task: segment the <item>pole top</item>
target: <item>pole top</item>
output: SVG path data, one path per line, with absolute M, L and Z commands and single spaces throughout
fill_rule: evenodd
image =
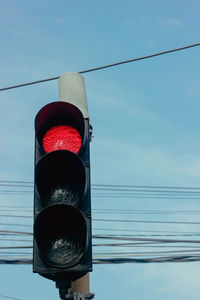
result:
M 58 81 L 59 93 L 59 100 L 68 102 L 78 107 L 82 113 L 84 117 L 85 118 L 89 118 L 88 108 L 87 101 L 85 86 L 83 77 L 80 73 L 74 72 L 69 72 L 71 73 L 66 73 L 60 76 Z

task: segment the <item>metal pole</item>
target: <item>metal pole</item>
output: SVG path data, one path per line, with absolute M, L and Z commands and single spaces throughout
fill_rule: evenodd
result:
M 69 293 L 77 293 L 86 294 L 90 292 L 90 288 L 89 273 L 86 274 L 86 275 L 77 280 L 73 282 L 72 283 L 71 289 L 69 289 Z

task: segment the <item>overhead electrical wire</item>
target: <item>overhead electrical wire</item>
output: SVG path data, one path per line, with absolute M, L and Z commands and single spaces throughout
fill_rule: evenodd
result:
M 28 224 L 24 224 L 10 223 L 0 223 L 0 225 L 7 226 L 17 226 L 28 227 L 26 226 L 31 227 L 33 226 Z
M 141 188 L 148 189 L 146 188 L 153 189 L 176 189 L 185 190 L 183 189 L 190 190 L 199 190 L 200 192 L 200 187 L 194 187 L 168 186 L 144 185 L 129 185 L 111 184 L 91 184 L 92 187 L 112 188 L 131 188 L 129 189 L 135 188 L 133 189 Z M 5 184 L 9 186 L 21 186 L 28 187 L 26 186 L 33 187 L 33 181 L 28 181 L 4 180 L 0 180 L 0 186 L 4 186 Z
M 133 209 L 128 210 L 120 209 L 99 209 L 97 208 L 92 210 L 93 214 L 108 214 L 113 215 L 111 214 L 118 215 L 167 215 L 180 215 L 178 214 L 185 215 L 198 215 L 200 214 L 200 210 L 151 210 Z M 32 213 L 33 208 L 28 208 L 25 210 L 19 208 L 12 209 L 11 206 L 6 209 L 5 208 L 1 209 L 2 206 L 0 205 L 1 212 L 6 212 L 8 213 L 13 212 L 17 213 L 18 212 Z M 11 215 L 3 214 L 5 215 L 0 215 L 0 217 L 13 217 L 32 218 L 32 215 Z
M 109 188 L 107 187 L 117 188 L 115 187 L 124 188 L 144 188 L 147 189 L 145 188 L 155 189 L 153 188 L 160 189 L 192 189 L 190 190 L 195 189 L 200 190 L 200 187 L 186 187 L 170 186 L 158 186 L 142 185 L 122 185 L 106 184 L 92 184 L 92 186 L 97 187 L 104 187 Z
M 166 261 L 193 261 L 197 256 L 200 251 L 199 241 L 194 239 L 198 237 L 200 233 L 191 231 L 187 232 L 179 231 L 153 230 L 122 228 L 109 228 L 94 228 L 93 232 L 100 230 L 104 233 L 100 235 L 93 234 L 93 239 L 103 239 L 102 243 L 93 243 L 93 246 L 98 248 L 105 247 L 119 249 L 143 248 L 148 249 L 148 252 L 139 251 L 139 253 L 131 252 L 130 255 L 124 252 L 106 252 L 107 256 L 102 257 L 102 253 L 95 253 L 99 256 L 94 257 L 94 263 L 118 263 L 137 262 L 128 260 L 134 256 L 145 256 L 145 259 L 149 259 L 148 262 L 157 262 L 158 255 L 161 262 Z M 200 188 L 196 187 L 170 187 L 150 186 L 116 185 L 108 185 L 94 184 L 92 187 L 92 197 L 107 197 L 124 198 L 128 197 L 135 198 L 149 198 L 158 199 L 163 197 L 165 199 L 183 199 L 188 200 L 193 199 L 200 199 Z M 1 239 L 5 242 L 12 242 L 12 245 L 6 244 L 0 248 L 0 263 L 13 263 L 13 256 L 28 254 L 24 252 L 18 252 L 25 247 L 31 250 L 33 246 L 24 245 L 20 246 L 20 242 L 32 242 L 32 240 L 15 239 L 15 236 L 33 235 L 31 232 L 4 230 L 0 230 L 0 235 L 7 236 L 11 238 Z M 93 210 L 93 214 L 108 214 L 129 215 L 133 214 L 152 215 L 188 214 L 195 215 L 200 214 L 199 210 L 186 210 L 144 209 L 129 209 L 97 208 Z M 0 186 L 8 187 L 9 190 L 0 192 L 6 192 L 11 195 L 23 193 L 25 194 L 32 193 L 33 183 L 29 181 L 0 181 Z M 32 218 L 31 214 L 22 215 L 22 212 L 30 213 L 33 209 L 27 206 L 5 205 L 5 203 L 0 204 L 1 212 L 1 217 L 18 218 Z M 196 225 L 200 222 L 171 221 L 155 220 L 145 220 L 125 219 L 116 217 L 115 219 L 108 218 L 108 219 L 93 218 L 94 221 L 125 223 L 151 223 Z M 17 226 L 33 226 L 26 224 L 1 223 L 0 225 Z M 22 190 L 15 191 L 9 189 L 19 187 L 31 188 L 31 190 L 21 191 Z M 105 243 L 105 240 L 121 240 L 122 242 L 112 243 L 114 242 Z M 8 261 L 1 256 L 4 254 L 9 255 Z M 117 234 L 104 235 L 106 231 L 111 233 L 115 231 Z M 163 254 L 173 254 L 167 258 L 163 258 Z M 155 248 L 156 251 L 149 253 L 150 248 Z M 8 249 L 12 249 L 12 253 L 4 252 Z M 175 249 L 170 252 L 168 248 Z M 26 263 L 26 259 L 32 259 L 27 257 L 23 263 Z M 185 238 L 193 237 L 191 240 Z M 180 238 L 183 235 L 185 239 Z M 167 250 L 161 251 L 162 248 Z M 149 256 L 155 256 L 152 258 Z
M 118 236 L 119 236 L 119 232 L 123 232 L 123 236 L 128 237 L 172 237 L 195 237 L 200 236 L 200 233 L 190 232 L 187 233 L 183 232 L 176 232 L 158 231 L 163 233 L 151 233 L 154 232 L 153 230 L 146 234 L 142 233 L 137 233 L 138 232 L 147 232 L 144 230 L 139 230 L 123 229 L 119 229 L 105 228 L 107 229 L 99 228 L 94 228 L 93 231 L 108 231 L 110 232 L 115 231 L 113 232 L 118 232 Z M 6 231 L 0 230 L 0 236 L 32 236 L 33 234 L 34 233 L 24 232 Z M 130 232 L 137 232 L 131 235 Z M 12 240 L 15 241 L 17 240 L 13 238 Z M 127 232 L 129 232 L 129 233 L 128 235 Z M 114 236 L 113 233 L 112 236 Z
M 93 264 L 113 264 L 132 263 L 160 263 L 175 262 L 173 263 L 182 262 L 195 262 L 200 261 L 200 256 L 180 255 L 182 256 L 170 256 L 164 257 L 144 258 L 121 258 L 97 259 L 93 259 Z M 21 259 L 19 258 L 11 260 L 4 258 L 6 259 L 0 259 L 0 264 L 9 264 L 9 265 L 13 264 L 17 265 L 22 264 L 32 264 L 32 259 L 28 258 Z
M 114 185 L 92 184 L 92 198 L 104 197 L 111 198 L 135 199 L 144 198 L 152 199 L 156 198 L 165 199 L 178 199 L 182 200 L 186 199 L 195 200 L 200 200 L 200 188 L 196 187 L 175 187 L 145 186 L 123 185 Z M 13 187 L 24 187 L 28 188 L 33 187 L 33 183 L 29 181 L 25 182 L 26 181 L 4 181 L 0 181 L 0 186 Z M 10 195 L 23 195 L 32 194 L 34 190 L 12 190 L 0 190 L 0 194 L 3 195 L 9 194 Z
M 174 199 L 181 200 L 200 200 L 200 187 L 179 187 L 175 186 L 171 187 L 167 186 L 147 186 L 125 185 L 114 185 L 96 184 L 92 184 L 92 198 L 99 198 L 99 197 L 103 198 L 134 199 L 159 199 L 176 200 Z M 0 186 L 9 187 L 17 187 L 33 188 L 33 183 L 29 181 L 11 181 L 0 180 Z M 34 189 L 28 190 L 12 190 L 0 190 L 0 195 L 28 195 L 28 194 L 32 195 Z
M 174 262 L 189 262 L 200 261 L 200 256 L 198 257 L 190 256 L 186 255 L 182 256 L 184 255 L 180 256 L 163 257 L 147 258 L 119 258 L 101 259 L 95 259 L 93 260 L 93 264 L 113 264 L 132 263 L 155 263 Z
M 93 235 L 93 239 L 106 239 L 117 240 L 134 241 L 143 241 L 148 242 L 171 243 L 195 243 L 199 244 L 200 242 L 199 240 L 191 240 L 169 239 L 164 239 L 142 238 L 129 237 L 119 236 L 115 236 L 97 235 Z
M 143 251 L 125 252 L 93 252 L 93 258 L 102 257 L 113 257 L 118 256 L 122 257 L 141 256 L 146 256 L 167 254 L 182 253 L 193 253 L 197 252 L 198 257 L 200 252 L 199 249 L 186 249 L 184 250 L 173 250 L 155 251 Z M 30 257 L 31 253 L 25 252 L 1 252 L 1 254 L 12 255 L 12 256 L 21 255 L 26 255 Z M 2 256 L 1 257 L 2 259 Z
M 155 241 L 150 241 L 146 240 L 146 243 L 140 239 L 141 242 L 135 241 L 138 243 L 127 243 L 97 244 L 93 244 L 93 246 L 99 246 L 103 247 L 107 246 L 122 247 L 143 247 L 148 248 L 148 251 L 141 251 L 124 252 L 120 251 L 116 252 L 95 252 L 93 258 L 93 263 L 120 263 L 155 262 L 177 261 L 177 259 L 181 262 L 185 262 L 194 261 L 200 257 L 199 252 L 200 252 L 200 248 L 196 246 L 189 246 L 190 242 L 198 243 L 198 241 L 189 240 L 178 240 L 178 244 L 180 241 L 184 245 L 165 245 L 160 245 Z M 31 255 L 32 253 L 14 251 L 10 252 L 0 251 L 0 264 L 26 264 L 32 262 Z M 12 246 L 0 247 L 0 250 L 10 249 L 14 250 L 27 248 L 32 249 L 32 246 L 27 246 Z M 159 249 L 160 248 L 174 248 L 174 250 L 154 251 L 149 251 L 149 248 L 155 248 Z M 172 242 L 176 244 L 177 240 L 164 240 L 170 243 Z M 171 256 L 169 257 L 162 256 L 166 254 L 171 254 Z M 26 257 L 20 257 L 23 255 L 29 255 Z M 142 260 L 135 257 L 143 257 Z M 2 256 L 4 253 L 8 257 Z M 105 239 L 105 236 L 100 237 Z M 178 249 L 182 247 L 184 249 Z
M 32 216 L 16 215 L 0 215 L 0 217 L 5 217 L 18 218 L 31 218 L 32 220 Z
M 5 241 L 16 242 L 14 243 L 19 242 L 26 242 L 30 243 L 31 242 L 32 244 L 33 240 L 31 239 L 27 239 L 29 238 L 23 239 L 13 238 L 16 236 L 11 235 L 13 236 L 8 236 L 11 238 L 0 238 L 1 241 L 3 241 L 7 242 Z
M 198 252 L 200 255 L 200 249 L 188 249 L 184 250 L 172 250 L 156 251 L 148 251 L 126 252 L 104 252 L 96 253 L 98 252 L 93 252 L 93 256 L 102 255 L 109 256 L 113 255 L 112 256 L 120 255 L 121 256 L 127 256 L 142 255 L 140 256 L 147 255 L 153 255 L 157 254 L 157 255 L 173 253 L 183 253 L 194 252 L 192 253 Z
M 3 295 L 0 294 L 0 297 L 13 300 L 23 300 L 20 298 L 12 297 Z
M 152 252 L 141 252 L 125 253 L 116 253 L 115 255 L 115 252 L 111 253 L 94 253 L 93 258 L 93 259 L 102 258 L 124 258 L 143 257 L 149 257 L 154 256 L 154 257 L 158 255 L 161 257 L 164 255 L 169 254 L 176 255 L 180 255 L 184 253 L 185 253 L 185 255 L 196 257 L 199 257 L 199 250 L 192 250 L 188 249 L 188 250 L 167 251 L 163 251 L 157 252 L 156 251 Z M 27 258 L 31 259 L 31 257 L 30 253 L 18 253 L 20 254 L 15 253 L 11 253 L 9 254 L 13 256 L 6 256 L 8 257 L 2 256 L 0 259 L 6 259 L 4 258 L 11 259 L 16 258 L 17 255 L 24 256 L 25 254 Z
M 180 191 L 174 190 L 176 191 L 164 190 L 154 190 L 150 189 L 150 190 L 147 188 L 143 188 L 142 185 L 139 189 L 139 186 L 136 190 L 136 188 L 123 188 L 117 187 L 113 188 L 109 187 L 104 188 L 102 187 L 97 188 L 92 186 L 92 190 L 97 191 L 108 191 L 127 192 L 135 192 L 152 193 L 154 192 L 159 193 L 166 193 L 183 194 L 200 194 L 200 191 L 196 192 L 198 191 Z
M 2 234 L 6 233 L 4 234 L 11 234 L 14 235 L 12 234 L 17 235 L 28 235 L 32 236 L 34 234 L 30 232 L 15 231 L 5 230 L 0 230 L 0 234 L 4 233 Z
M 150 209 L 152 210 L 142 209 L 121 209 L 101 209 L 97 208 L 99 209 L 93 209 L 93 213 L 104 214 L 104 213 L 115 214 L 152 214 L 200 214 L 200 211 L 198 210 L 194 211 L 196 210 L 156 210 Z
M 135 58 L 117 62 L 101 66 L 88 69 L 79 71 L 78 73 L 82 74 L 100 70 L 124 64 L 134 62 L 159 56 L 167 54 L 174 52 L 180 51 L 195 47 L 200 46 L 200 43 L 194 43 L 196 44 L 192 44 L 184 46 L 177 48 L 167 50 L 151 54 L 148 55 Z M 60 76 L 56 76 L 54 77 L 48 78 L 30 82 L 20 84 L 6 87 L 2 88 L 0 88 L 0 91 L 3 91 L 16 88 L 40 83 L 50 81 L 59 79 Z
M 122 218 L 115 219 L 97 218 L 93 218 L 93 221 L 96 222 L 108 222 L 127 223 L 140 223 L 159 224 L 170 224 L 189 225 L 200 225 L 200 222 L 196 221 L 175 221 L 157 220 L 144 220 L 126 219 L 120 219 Z M 29 215 L 12 215 L 2 214 L 0 217 L 19 218 L 29 218 L 32 222 L 33 217 Z M 29 224 L 14 223 L 0 223 L 0 225 L 11 226 L 33 226 Z
M 108 228 L 93 228 L 94 231 L 101 231 L 118 232 L 125 232 L 123 233 L 127 235 L 126 232 L 130 234 L 130 232 L 134 232 L 132 235 L 137 236 L 199 236 L 200 234 L 199 232 L 190 232 L 174 231 L 158 230 L 148 230 L 142 229 L 144 230 L 138 229 L 132 229 Z M 140 232 L 140 234 L 136 234 L 134 233 L 136 232 Z M 143 233 L 145 232 L 146 234 Z M 146 233 L 147 232 L 149 233 Z
M 32 246 L 28 246 L 24 245 L 25 246 L 0 246 L 0 249 L 22 249 L 27 248 L 32 249 L 33 247 Z
M 154 194 L 148 193 L 144 193 L 146 194 L 139 192 L 141 193 L 137 193 L 127 194 L 128 193 L 120 194 L 114 194 L 106 193 L 108 194 L 103 193 L 97 194 L 92 193 L 92 198 L 104 198 L 133 199 L 162 199 L 171 200 L 175 199 L 184 200 L 200 200 L 200 194 L 196 195 L 190 194 L 192 195 L 188 194 L 190 193 L 186 194 L 179 195 L 175 194 L 165 195 L 163 191 L 163 195 L 155 193 Z M 0 195 L 8 195 L 12 196 L 19 195 L 32 195 L 33 193 L 33 191 L 7 190 L 5 191 L 0 191 Z
M 159 243 L 164 244 L 168 243 L 172 244 L 176 243 L 180 244 L 196 244 L 199 246 L 200 242 L 199 240 L 189 239 L 180 239 L 152 238 L 144 238 L 132 236 L 121 236 L 117 235 L 113 236 L 109 235 L 101 235 L 93 234 L 92 238 L 94 239 L 109 240 L 126 241 L 122 243 L 110 243 L 109 245 L 118 246 L 118 245 L 129 246 L 142 244 L 146 243 L 150 244 L 151 243 Z M 104 246 L 109 244 L 106 243 L 97 244 L 93 244 L 93 246 Z M 14 245 L 16 246 L 8 246 L 11 248 L 18 248 L 18 246 Z M 0 246 L 0 249 L 4 249 L 4 246 Z M 16 241 L 18 240 L 12 239 L 12 241 Z M 31 241 L 29 240 L 24 240 L 27 241 Z M 133 243 L 133 242 L 137 242 L 138 243 Z
M 170 214 L 175 215 L 179 214 L 183 215 L 187 214 L 192 215 L 199 215 L 200 213 L 199 209 L 198 211 L 192 210 L 146 210 L 134 209 L 136 210 L 129 209 L 131 210 L 111 209 L 93 209 L 93 214 L 108 214 L 113 215 L 111 214 L 118 215 L 144 215 L 172 215 Z M 5 209 L 4 209 L 1 209 L 1 213 L 2 212 L 8 212 L 6 213 L 14 212 L 16 213 L 21 212 L 19 213 L 24 212 L 29 214 L 27 215 L 20 215 L 4 214 L 0 214 L 0 217 L 5 217 L 28 218 L 32 218 L 32 214 L 30 214 L 32 211 L 32 209 L 28 210 Z M 0 207 L 1 208 L 1 204 Z
M 160 224 L 171 224 L 188 225 L 200 225 L 200 222 L 192 221 L 170 221 L 152 220 L 138 220 L 116 219 L 103 219 L 93 218 L 93 221 L 99 222 L 109 222 L 126 223 L 143 223 Z M 10 223 L 0 223 L 0 225 L 17 226 L 33 226 L 29 224 L 20 224 L 14 223 L 16 224 Z M 24 217 L 22 216 L 17 216 L 22 218 Z M 15 216 L 11 216 L 9 217 L 13 217 Z M 31 216 L 30 218 L 32 218 Z
M 200 222 L 195 222 L 179 221 L 164 221 L 158 220 L 160 221 L 154 220 L 135 220 L 119 219 L 99 219 L 93 218 L 93 221 L 111 222 L 117 222 L 134 223 L 147 223 L 164 224 L 172 224 L 189 225 L 200 225 Z
M 188 197 L 190 196 L 184 197 L 186 196 L 176 197 L 172 195 L 170 196 L 158 195 L 152 196 L 146 195 L 125 195 L 121 196 L 117 195 L 108 195 L 110 194 L 103 195 L 105 194 L 97 195 L 93 195 L 92 193 L 92 197 L 93 199 L 97 198 L 111 198 L 127 200 L 128 202 L 128 199 L 136 199 L 134 200 L 141 199 L 145 199 L 170 200 L 194 200 L 199 201 L 200 199 L 200 195 L 197 197 Z M 28 192 L 28 191 L 23 193 L 20 191 L 7 191 L 1 192 L 0 190 L 0 195 L 18 196 L 27 195 L 32 195 L 32 192 Z

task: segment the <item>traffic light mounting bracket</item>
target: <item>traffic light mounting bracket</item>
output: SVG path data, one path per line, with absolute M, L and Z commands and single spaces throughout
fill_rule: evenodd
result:
M 69 288 L 71 288 L 71 282 L 69 281 L 63 280 L 61 279 L 56 282 L 56 288 L 60 289 L 59 290 L 59 295 L 62 300 L 89 300 L 94 298 L 95 294 L 93 293 L 68 293 Z

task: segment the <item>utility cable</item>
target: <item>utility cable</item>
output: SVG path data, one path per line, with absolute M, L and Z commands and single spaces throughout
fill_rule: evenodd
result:
M 144 223 L 161 224 L 173 224 L 190 225 L 200 225 L 200 222 L 192 221 L 170 221 L 152 220 L 136 220 L 118 219 L 101 219 L 93 218 L 93 221 L 108 222 L 115 222 L 122 223 L 120 222 L 131 223 Z M 25 224 L 20 224 L 14 223 L 16 224 L 10 223 L 0 223 L 0 225 L 13 226 L 31 226 L 33 225 Z M 22 216 L 17 216 L 20 217 Z M 13 215 L 12 217 L 14 217 Z
M 161 224 L 173 224 L 190 225 L 200 225 L 200 222 L 192 221 L 170 221 L 152 220 L 136 220 L 118 219 L 101 219 L 93 218 L 93 221 L 108 222 L 115 222 L 122 223 L 120 222 L 131 223 L 144 223 Z M 29 224 L 22 224 L 4 223 L 0 223 L 0 225 L 17 226 L 33 226 Z M 18 216 L 17 217 L 21 217 L 23 218 L 25 216 Z M 11 217 L 16 217 L 16 216 L 8 216 Z M 32 218 L 31 216 L 30 218 Z
M 2 295 L 0 295 L 0 297 L 13 300 L 22 300 L 22 299 L 8 296 Z
M 176 224 L 193 225 L 200 225 L 200 222 L 195 222 L 191 221 L 193 222 L 179 221 L 162 221 L 158 220 L 160 221 L 148 220 L 136 220 L 114 219 L 95 219 L 94 217 L 93 221 L 97 221 L 110 222 L 120 222 L 137 223 L 147 223 L 164 224 Z
M 134 241 L 141 241 L 157 243 L 195 243 L 199 244 L 200 242 L 199 240 L 190 240 L 166 239 L 156 238 L 158 239 L 148 238 L 138 238 L 132 237 L 134 238 L 128 237 L 111 236 L 99 235 L 93 235 L 93 239 L 110 239 L 117 240 Z
M 102 66 L 96 67 L 93 68 L 80 71 L 78 73 L 82 74 L 100 70 L 116 66 L 127 63 L 134 62 L 150 58 L 179 51 L 187 49 L 194 47 L 200 46 L 200 43 L 194 43 L 196 44 L 192 44 L 188 45 L 173 49 L 163 51 L 144 56 L 126 60 Z M 59 79 L 60 76 L 56 76 L 54 77 L 48 78 L 30 82 L 20 84 L 6 87 L 2 88 L 0 88 L 0 91 L 2 91 L 26 86 L 44 82 L 50 81 L 54 80 Z
M 182 262 L 195 262 L 200 261 L 200 257 L 184 255 L 181 256 L 171 256 L 165 257 L 145 258 L 119 258 L 99 259 L 93 259 L 93 264 L 112 264 L 131 263 L 160 263 L 175 262 L 173 263 Z M 15 259 L 11 260 L 5 259 L 0 259 L 0 264 L 9 264 L 9 265 L 13 264 L 17 265 L 22 264 L 32 264 L 32 259 L 24 258 L 26 259 Z
M 112 188 L 121 188 L 136 189 L 140 188 L 141 189 L 148 189 L 146 188 L 153 189 L 169 189 L 192 190 L 200 190 L 200 187 L 194 187 L 168 186 L 159 186 L 141 185 L 128 185 L 110 184 L 91 184 L 92 187 Z M 0 180 L 0 186 L 18 186 L 29 187 L 33 187 L 33 181 L 22 181 L 6 180 Z

